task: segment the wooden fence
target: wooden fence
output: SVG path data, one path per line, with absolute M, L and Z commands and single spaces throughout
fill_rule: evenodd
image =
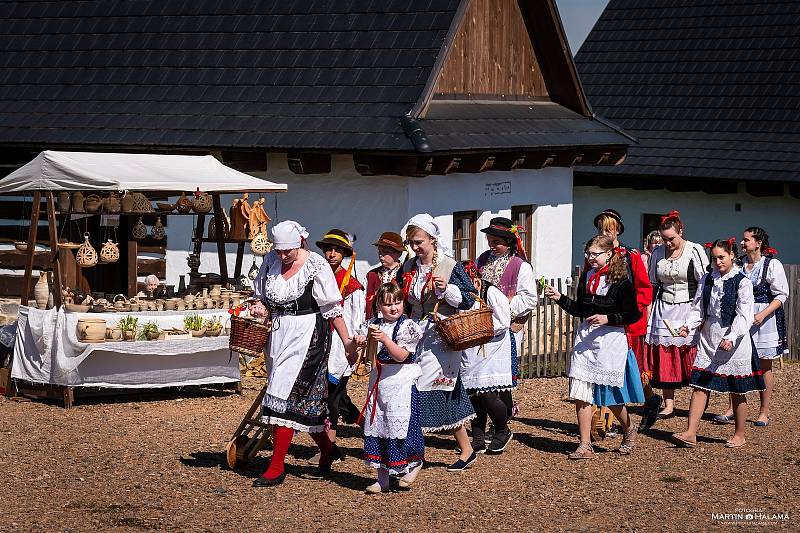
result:
M 569 370 L 570 355 L 574 345 L 574 336 L 580 321 L 571 316 L 550 300 L 540 295 L 538 303 L 524 329 L 525 336 L 519 360 L 520 374 L 522 378 L 565 376 Z M 789 356 L 784 356 L 784 360 L 800 360 L 800 264 L 789 264 L 784 265 L 790 288 L 790 295 L 785 309 L 789 347 Z M 552 286 L 571 297 L 575 297 L 579 273 L 575 272 L 568 283 L 560 279 L 547 281 Z

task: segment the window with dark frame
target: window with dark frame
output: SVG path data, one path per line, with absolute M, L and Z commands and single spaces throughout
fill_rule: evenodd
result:
M 521 206 L 513 206 L 511 210 L 511 217 L 512 223 L 518 227 L 519 236 L 523 244 L 526 257 L 532 258 L 532 240 L 533 230 L 532 225 L 534 205 L 523 205 Z
M 453 212 L 453 243 L 454 257 L 457 261 L 476 260 L 476 224 L 478 215 L 477 211 Z

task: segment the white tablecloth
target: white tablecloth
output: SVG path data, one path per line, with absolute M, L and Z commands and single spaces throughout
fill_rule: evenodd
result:
M 19 317 L 12 372 L 12 377 L 32 382 L 73 386 L 139 388 L 163 387 L 233 382 L 240 380 L 238 356 L 230 354 L 227 336 L 161 341 L 110 342 L 92 344 L 79 342 L 76 337 L 77 320 L 82 317 L 104 318 L 108 326 L 114 326 L 122 316 L 131 315 L 138 317 L 140 325 L 148 321 L 155 321 L 160 328 L 183 327 L 183 316 L 195 312 L 206 319 L 217 315 L 224 324 L 228 318 L 227 310 L 205 310 L 189 312 L 174 311 L 129 313 L 68 313 L 63 310 L 42 310 L 20 306 Z

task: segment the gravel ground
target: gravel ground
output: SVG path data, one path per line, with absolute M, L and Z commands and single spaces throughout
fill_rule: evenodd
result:
M 654 429 L 640 436 L 634 455 L 625 458 L 613 452 L 621 439 L 605 440 L 606 450 L 590 461 L 570 462 L 565 456 L 577 443 L 574 407 L 564 400 L 566 379 L 526 380 L 515 395 L 521 404 L 521 414 L 511 423 L 516 439 L 501 456 L 481 456 L 472 469 L 459 474 L 447 474 L 443 467 L 454 460 L 454 440 L 448 436 L 427 437 L 427 463 L 412 491 L 372 496 L 362 492 L 373 480 L 373 471 L 357 459 L 362 447 L 358 429 L 346 427 L 339 442 L 350 456 L 329 482 L 302 478 L 309 470 L 305 460 L 316 452 L 307 434 L 297 437 L 290 451 L 287 481 L 279 488 L 253 489 L 250 482 L 268 465 L 268 450 L 240 472 L 225 468 L 224 445 L 263 383 L 247 378 L 243 395 L 206 389 L 121 397 L 118 401 L 78 398 L 76 407 L 68 411 L 55 404 L 0 399 L 0 491 L 0 531 L 230 531 L 345 530 L 349 531 L 516 530 L 732 531 L 743 527 L 730 516 L 749 509 L 754 516 L 742 520 L 746 528 L 800 530 L 800 455 L 797 444 L 800 437 L 800 366 L 790 365 L 777 373 L 771 427 L 748 429 L 746 448 L 730 450 L 723 446 L 733 427 L 701 424 L 701 446 L 694 450 L 676 449 L 668 440 L 670 433 L 684 429 L 688 391 L 677 394 L 678 418 L 659 422 Z M 365 383 L 353 383 L 351 396 L 363 402 Z M 713 396 L 709 412 L 721 412 L 726 398 Z M 757 401 L 751 396 L 750 416 L 756 416 Z

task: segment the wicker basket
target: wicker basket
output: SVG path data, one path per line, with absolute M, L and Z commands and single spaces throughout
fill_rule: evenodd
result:
M 436 330 L 452 351 L 459 351 L 482 345 L 494 338 L 494 331 L 492 319 L 492 311 L 481 298 L 476 298 L 480 304 L 480 308 L 460 312 L 440 320 L 437 313 L 439 302 L 435 306 L 432 315 Z
M 229 344 L 229 348 L 231 351 L 254 357 L 259 356 L 263 351 L 267 342 L 271 328 L 271 322 L 268 318 L 263 324 L 259 320 L 232 315 L 230 319 L 231 320 Z

